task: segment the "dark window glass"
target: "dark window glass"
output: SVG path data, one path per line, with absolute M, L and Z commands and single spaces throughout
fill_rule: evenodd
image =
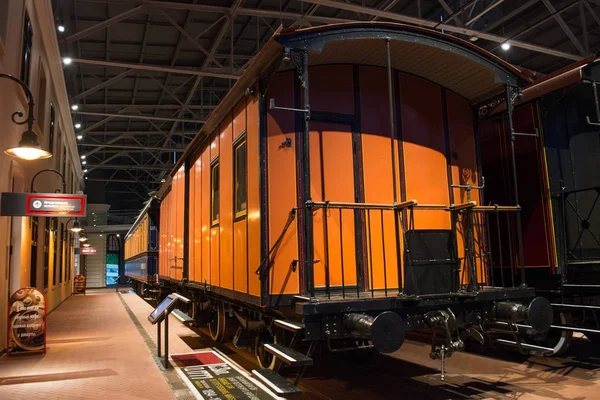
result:
M 247 159 L 246 140 L 236 145 L 234 152 L 235 156 L 234 163 L 235 161 L 235 180 L 234 184 L 235 196 L 235 216 L 237 217 L 245 214 L 247 209 Z
M 220 187 L 219 178 L 219 164 L 217 163 L 212 166 L 211 173 L 211 188 L 212 192 L 211 199 L 211 212 L 212 224 L 217 224 L 219 221 L 220 212 L 219 201 L 219 191 Z
M 53 243 L 54 270 L 53 277 L 53 285 L 56 285 L 58 272 L 60 271 L 59 264 L 59 260 L 58 237 L 58 218 L 54 217 L 56 218 L 52 218 Z
M 46 217 L 45 219 L 44 238 L 44 289 L 48 288 L 49 276 L 49 263 L 50 257 L 49 253 L 50 237 L 50 218 Z
M 31 66 L 31 62 L 32 40 L 33 35 L 31 22 L 27 13 L 25 13 L 24 23 L 23 28 L 23 36 L 22 57 L 21 64 L 20 79 L 27 85 L 29 85 L 29 79 Z
M 49 136 L 49 147 L 48 151 L 49 151 L 54 154 L 54 142 L 55 120 L 55 109 L 53 104 L 51 102 L 50 107 L 50 115 Z
M 37 251 L 38 229 L 38 217 L 31 217 L 30 221 L 31 223 L 31 249 L 30 272 L 30 286 L 36 287 L 37 271 Z

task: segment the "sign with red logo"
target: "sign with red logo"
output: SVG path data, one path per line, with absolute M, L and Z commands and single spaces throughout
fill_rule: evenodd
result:
M 1 203 L 0 207 L 2 216 L 35 216 L 58 217 L 78 217 L 86 215 L 86 195 L 81 195 L 54 193 L 16 193 L 8 192 L 2 194 Z
M 19 289 L 11 296 L 9 304 L 8 341 L 7 352 L 12 353 L 35 352 L 46 352 L 46 311 L 44 295 L 35 288 L 28 287 Z
M 80 249 L 80 253 L 81 255 L 85 255 L 96 254 L 97 252 L 97 248 L 93 247 L 83 247 L 81 248 Z

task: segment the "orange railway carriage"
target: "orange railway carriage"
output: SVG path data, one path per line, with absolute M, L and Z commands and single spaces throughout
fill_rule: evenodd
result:
M 515 203 L 485 207 L 482 195 L 475 104 L 507 91 L 515 90 L 528 79 L 516 68 L 468 42 L 430 30 L 389 23 L 354 23 L 277 32 L 251 63 L 208 120 L 175 167 L 170 180 L 161 188 L 159 276 L 164 286 L 196 298 L 191 317 L 208 322 L 211 334 L 216 341 L 223 339 L 228 312 L 240 322 L 235 341 L 246 335 L 257 337 L 259 361 L 269 365 L 268 351 L 278 357 L 294 357 L 280 339 L 275 350 L 271 343 L 278 329 L 291 330 L 310 343 L 326 342 L 331 350 L 348 349 L 348 338 L 356 339 L 351 348 L 373 347 L 385 353 L 399 348 L 407 330 L 441 328 L 446 336 L 445 346 L 432 348 L 432 355 L 442 357 L 464 346 L 458 332 L 470 327 L 481 340 L 493 320 L 518 321 L 527 320 L 539 330 L 546 329 L 552 316 L 550 305 L 538 299 L 530 304 L 535 290 L 526 286 L 504 287 L 490 285 L 488 213 L 518 225 L 520 207 Z M 513 253 L 505 256 L 517 258 L 520 238 L 517 234 Z

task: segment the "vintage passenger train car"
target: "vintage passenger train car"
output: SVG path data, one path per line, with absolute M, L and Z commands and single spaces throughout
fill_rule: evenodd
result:
M 125 269 L 125 275 L 132 281 L 134 289 L 147 298 L 155 298 L 158 292 L 157 285 L 158 245 L 158 216 L 159 208 L 157 200 L 152 197 L 147 203 L 125 237 L 124 257 Z
M 551 305 L 524 282 L 492 282 L 494 258 L 489 219 L 514 226 L 510 249 L 502 248 L 504 261 L 521 259 L 520 208 L 514 197 L 495 205 L 486 205 L 479 190 L 483 185 L 476 105 L 503 93 L 515 93 L 529 78 L 515 67 L 467 42 L 435 31 L 392 23 L 352 23 L 278 32 L 266 44 L 218 106 L 178 162 L 172 174 L 156 195 L 161 199 L 158 275 L 164 292 L 177 291 L 195 300 L 188 312 L 195 321 L 207 323 L 213 340 L 224 340 L 227 325 L 236 325 L 235 344 L 251 346 L 264 368 L 275 368 L 278 359 L 303 371 L 318 343 L 333 351 L 373 348 L 384 353 L 399 349 L 408 330 L 430 330 L 444 341 L 432 340 L 432 357 L 443 358 L 462 348 L 467 336 L 519 344 L 514 323 L 521 322 L 545 332 L 552 319 Z M 264 379 L 277 379 L 266 370 L 255 372 Z M 304 344 L 308 347 L 304 355 L 295 349 Z M 498 321 L 507 323 L 503 330 L 493 323 Z
M 600 201 L 600 108 L 598 100 L 598 86 L 600 82 L 600 63 L 590 58 L 547 76 L 524 89 L 521 98 L 517 99 L 514 114 L 516 165 L 508 164 L 505 155 L 509 151 L 511 137 L 504 100 L 479 108 L 488 118 L 480 125 L 482 168 L 487 180 L 496 184 L 485 187 L 485 201 L 503 202 L 512 197 L 511 170 L 516 169 L 523 219 L 525 274 L 528 283 L 536 287 L 539 294 L 548 298 L 555 308 L 555 319 L 552 330 L 529 339 L 531 343 L 539 346 L 538 351 L 547 354 L 559 353 L 567 348 L 574 331 L 582 332 L 595 343 L 600 339 Z M 517 284 L 521 276 L 507 268 L 503 271 L 497 270 L 495 280 L 516 278 Z M 495 241 L 496 245 L 507 239 L 507 227 L 503 227 L 500 239 Z

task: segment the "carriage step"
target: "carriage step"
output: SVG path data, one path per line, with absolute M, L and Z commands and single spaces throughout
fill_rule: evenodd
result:
M 274 392 L 279 395 L 288 396 L 302 393 L 300 389 L 291 383 L 284 377 L 269 369 L 262 369 L 260 370 L 252 370 L 252 374 Z
M 177 319 L 184 324 L 191 324 L 195 322 L 195 320 L 188 315 L 182 311 L 178 309 L 174 309 L 171 313 Z
M 275 320 L 274 323 L 277 326 L 281 328 L 289 331 L 295 333 L 303 332 L 305 328 L 304 324 L 300 322 L 293 321 L 279 320 Z
M 522 349 L 538 351 L 552 355 L 554 352 L 552 348 L 551 348 L 540 346 L 533 345 L 525 343 L 521 343 L 520 345 Z M 514 341 L 503 339 L 496 339 L 495 342 L 515 347 L 516 347 L 520 346 Z
M 276 357 L 280 359 L 285 363 L 291 366 L 309 366 L 313 364 L 313 359 L 293 349 L 283 345 L 276 343 L 266 343 L 263 345 L 265 350 L 272 354 Z

